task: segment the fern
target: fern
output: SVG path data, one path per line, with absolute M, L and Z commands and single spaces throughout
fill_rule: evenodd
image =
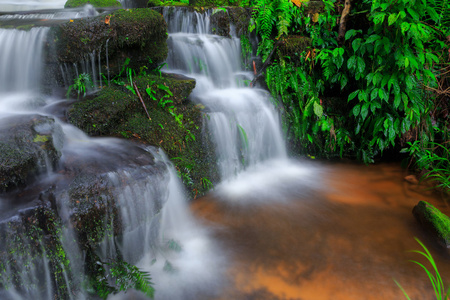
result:
M 142 292 L 149 298 L 153 299 L 154 295 L 154 290 L 150 275 L 148 272 L 142 271 L 137 267 L 122 260 L 113 260 L 107 263 L 98 262 L 100 272 L 110 273 L 105 276 L 96 279 L 96 287 L 97 293 L 101 298 L 106 299 L 109 294 L 113 294 L 133 288 Z M 104 266 L 109 267 L 109 272 L 105 272 Z M 110 283 L 114 281 L 114 285 Z

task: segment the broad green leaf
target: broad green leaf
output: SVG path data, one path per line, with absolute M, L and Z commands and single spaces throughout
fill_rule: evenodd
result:
M 347 40 L 356 35 L 358 31 L 354 29 L 351 29 L 347 31 L 345 35 L 345 40 Z
M 351 56 L 348 61 L 347 64 L 347 68 L 350 70 L 354 69 L 356 66 L 356 56 Z
M 401 98 L 400 94 L 395 94 L 394 104 L 394 108 L 397 109 L 398 109 L 399 106 L 401 102 Z
M 378 88 L 374 88 L 371 93 L 370 96 L 371 101 L 372 101 L 377 98 L 378 94 Z
M 315 101 L 314 104 L 313 109 L 314 107 L 314 112 L 318 117 L 322 117 L 323 113 L 323 108 L 319 103 Z
M 360 113 L 360 106 L 359 104 L 357 105 L 353 108 L 353 114 L 356 118 Z
M 366 102 L 361 108 L 360 114 L 362 119 L 365 119 L 367 117 L 370 104 L 370 102 Z
M 371 44 L 375 41 L 380 39 L 380 36 L 375 34 L 370 35 L 367 39 L 366 38 L 365 44 Z
M 360 38 L 356 38 L 358 39 L 353 40 L 352 45 L 353 51 L 356 52 L 358 52 L 356 51 L 360 48 L 362 41 L 362 39 Z
M 388 26 L 390 26 L 396 22 L 398 17 L 398 14 L 392 13 L 394 14 L 390 14 L 388 18 Z
M 365 69 L 365 63 L 363 59 L 364 58 L 358 57 L 357 58 L 357 65 L 358 71 L 359 73 L 363 73 Z
M 348 97 L 348 101 L 350 101 L 356 97 L 358 95 L 359 91 L 360 90 L 355 90 L 354 92 L 350 93 L 350 95 Z
M 420 15 L 416 12 L 414 8 L 410 7 L 407 7 L 407 10 L 408 12 L 416 22 L 417 21 L 420 19 Z

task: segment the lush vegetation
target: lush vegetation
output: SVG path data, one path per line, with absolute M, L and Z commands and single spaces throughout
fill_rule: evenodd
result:
M 90 4 L 94 6 L 95 7 L 115 7 L 119 6 L 120 7 L 122 6 L 120 2 L 116 0 L 68 0 L 65 5 L 65 8 L 72 8 L 87 5 L 85 4 Z
M 433 0 L 409 0 L 347 1 L 344 8 L 342 1 L 324 0 L 322 7 L 309 7 L 299 1 L 277 0 L 257 0 L 250 29 L 255 31 L 262 37 L 257 50 L 265 63 L 263 69 L 267 85 L 276 103 L 283 111 L 285 129 L 291 145 L 304 153 L 327 157 L 351 157 L 369 163 L 382 156 L 386 151 L 409 152 L 419 167 L 439 181 L 441 187 L 448 190 L 450 180 L 448 172 L 449 159 L 448 122 L 448 48 L 447 42 L 449 18 L 447 1 Z M 302 37 L 302 46 L 291 46 L 299 43 L 298 38 Z

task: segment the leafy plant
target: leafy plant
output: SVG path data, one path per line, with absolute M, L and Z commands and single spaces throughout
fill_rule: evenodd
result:
M 437 300 L 447 300 L 450 296 L 450 285 L 446 292 L 445 288 L 444 283 L 441 276 L 439 272 L 436 264 L 431 254 L 424 244 L 417 238 L 414 239 L 420 244 L 424 251 L 416 250 L 412 250 L 411 252 L 417 253 L 425 257 L 432 267 L 431 271 L 421 263 L 414 260 L 410 261 L 420 266 L 426 273 L 433 287 L 435 294 Z M 411 299 L 406 292 L 400 284 L 395 280 L 394 280 L 397 285 L 402 291 L 405 297 L 409 300 Z
M 204 177 L 200 179 L 202 180 L 201 181 L 203 186 L 206 190 L 210 190 L 214 188 L 214 185 L 213 184 L 208 178 Z
M 112 260 L 109 262 L 96 262 L 99 266 L 99 271 L 103 274 L 107 273 L 107 275 L 97 279 L 97 285 L 96 287 L 98 296 L 105 300 L 110 294 L 115 294 L 121 291 L 125 291 L 131 288 L 141 291 L 149 298 L 153 299 L 154 295 L 154 290 L 150 275 L 148 272 L 142 271 L 137 267 L 122 260 Z
M 407 143 L 409 147 L 402 149 L 402 152 L 408 152 L 413 159 L 415 159 L 415 163 L 418 169 L 422 170 L 426 170 L 422 177 L 422 180 L 426 178 L 437 182 L 435 188 L 441 188 L 444 192 L 449 193 L 450 191 L 450 150 L 448 144 L 448 142 L 441 144 L 434 142 L 428 142 L 428 147 L 423 145 L 424 141 L 414 141 L 413 143 L 409 142 Z
M 74 79 L 74 84 L 70 85 L 67 91 L 66 96 L 68 98 L 73 90 L 77 91 L 77 96 L 79 99 L 80 95 L 83 97 L 87 94 L 86 93 L 87 88 L 91 88 L 94 86 L 93 85 L 90 74 L 86 73 L 80 73 L 78 77 Z

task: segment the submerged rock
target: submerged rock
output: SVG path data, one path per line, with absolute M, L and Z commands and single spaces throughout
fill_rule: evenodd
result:
M 436 240 L 442 247 L 450 248 L 450 218 L 441 212 L 436 208 L 432 205 L 425 201 L 421 201 L 413 208 L 413 214 L 424 229 L 428 231 Z
M 32 181 L 35 176 L 50 171 L 55 168 L 61 155 L 60 151 L 61 143 L 57 138 L 61 130 L 60 126 L 56 124 L 54 119 L 49 117 L 37 115 L 25 115 L 5 118 L 1 119 L 0 126 L 0 193 L 15 188 L 19 186 L 23 186 Z

